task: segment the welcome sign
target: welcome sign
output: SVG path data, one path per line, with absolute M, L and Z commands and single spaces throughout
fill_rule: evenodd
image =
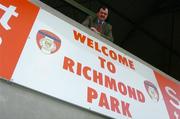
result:
M 1 39 L 0 52 L 0 76 L 19 84 L 57 98 L 84 108 L 113 118 L 132 119 L 154 118 L 159 119 L 178 119 L 180 114 L 179 88 L 179 84 L 162 76 L 162 75 L 130 57 L 120 51 L 113 48 L 105 43 L 75 27 L 67 22 L 62 20 L 27 1 L 19 0 L 12 2 L 8 0 L 6 2 L 2 1 L 0 2 L 1 30 L 3 31 L 0 35 Z M 25 21 L 29 19 L 24 19 L 25 25 L 19 26 L 20 19 L 17 18 L 33 10 L 34 11 L 31 15 L 31 21 Z M 9 22 L 2 19 L 5 13 L 7 14 L 5 9 L 9 8 L 14 9 Z M 11 40 L 9 40 L 10 34 L 13 30 L 17 31 L 16 34 L 11 35 Z M 10 52 L 6 47 L 12 48 L 12 41 L 16 47 L 14 47 Z M 25 33 L 18 31 L 20 29 L 24 29 Z M 6 27 L 8 24 L 11 29 L 7 30 Z M 20 39 L 18 34 L 25 37 Z M 13 58 L 13 62 L 9 64 L 12 60 L 8 60 Z M 14 51 L 20 51 L 16 54 Z M 21 8 L 24 11 L 21 13 Z M 9 71 L 5 69 L 12 69 Z M 11 24 L 12 21 L 15 24 Z

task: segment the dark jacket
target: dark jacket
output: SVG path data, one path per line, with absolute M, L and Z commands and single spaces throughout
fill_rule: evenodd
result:
M 102 25 L 101 30 L 101 32 L 100 32 L 102 36 L 109 40 L 113 42 L 112 30 L 112 26 L 106 22 L 105 21 Z M 87 27 L 89 28 L 93 27 L 97 29 L 98 25 L 98 20 L 97 16 L 93 17 L 92 16 L 88 16 L 83 22 L 82 24 Z

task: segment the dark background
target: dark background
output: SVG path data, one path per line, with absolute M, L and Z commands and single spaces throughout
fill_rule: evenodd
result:
M 109 9 L 110 13 L 108 21 L 113 27 L 113 34 L 115 42 L 114 43 L 128 51 L 157 68 L 161 70 L 171 76 L 180 81 L 180 21 L 180 0 L 73 0 L 89 9 L 94 12 L 96 12 L 97 8 L 102 5 L 106 5 Z M 69 17 L 75 20 L 80 23 L 86 18 L 87 14 L 74 7 L 68 3 L 63 0 L 40 0 L 43 2 L 59 11 Z

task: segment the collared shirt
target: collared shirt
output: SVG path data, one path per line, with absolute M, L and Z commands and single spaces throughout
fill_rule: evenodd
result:
M 98 19 L 98 24 L 102 24 L 100 25 L 104 24 L 104 21 Z

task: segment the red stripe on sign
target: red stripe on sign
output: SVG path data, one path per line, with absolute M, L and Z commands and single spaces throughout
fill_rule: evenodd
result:
M 180 84 L 179 84 L 174 81 L 167 78 L 163 76 L 159 73 L 154 71 L 154 73 L 158 82 L 160 88 L 163 95 L 164 100 L 169 114 L 170 119 L 180 119 Z
M 29 34 L 39 11 L 39 8 L 26 0 L 0 0 L 0 47 L 0 77 L 2 77 L 8 80 L 10 80 L 15 68 L 23 48 L 27 40 Z

